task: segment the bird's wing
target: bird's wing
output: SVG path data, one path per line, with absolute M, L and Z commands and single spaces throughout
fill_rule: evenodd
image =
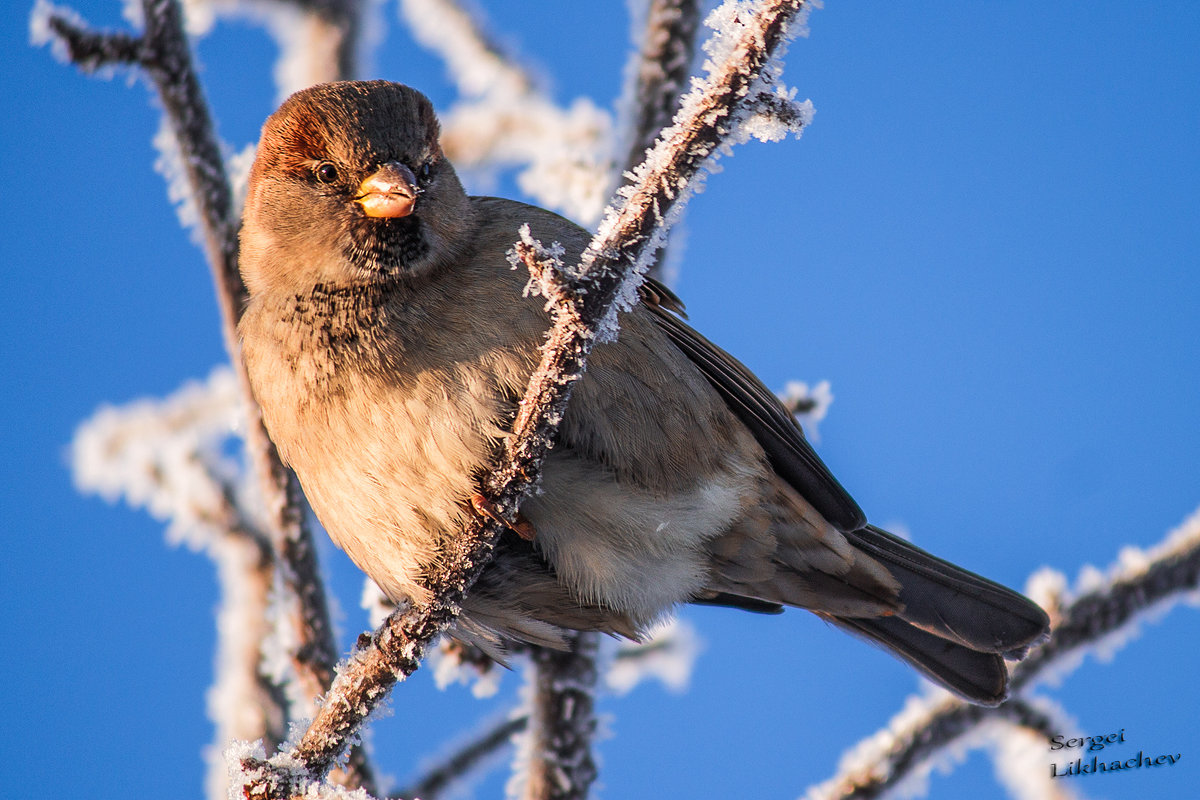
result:
M 775 471 L 786 480 L 834 526 L 843 531 L 858 530 L 866 524 L 865 515 L 854 500 L 833 476 L 807 441 L 799 424 L 776 397 L 742 364 L 687 325 L 677 314 L 683 314 L 683 304 L 673 292 L 653 279 L 646 279 L 641 291 L 643 304 L 672 342 L 685 354 L 723 398 L 731 410 L 752 433 L 765 451 Z

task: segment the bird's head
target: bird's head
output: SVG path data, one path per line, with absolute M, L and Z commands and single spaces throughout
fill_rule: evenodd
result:
M 266 122 L 250 174 L 241 237 L 241 267 L 251 293 L 268 289 L 299 291 L 317 284 L 339 287 L 403 280 L 413 281 L 454 263 L 470 245 L 471 207 L 456 174 L 438 146 L 439 125 L 428 98 L 409 87 L 385 81 L 325 83 L 293 94 Z

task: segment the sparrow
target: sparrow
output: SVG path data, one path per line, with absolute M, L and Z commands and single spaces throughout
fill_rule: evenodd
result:
M 249 297 L 239 328 L 247 372 L 267 429 L 331 538 L 394 602 L 419 604 L 431 598 L 423 578 L 479 507 L 481 481 L 499 457 L 551 323 L 542 301 L 523 294 L 527 279 L 507 258 L 523 224 L 541 242 L 559 242 L 567 259 L 578 259 L 591 237 L 584 229 L 547 210 L 504 198 L 468 196 L 439 145 L 439 124 L 429 99 L 410 87 L 386 81 L 325 83 L 291 95 L 265 123 L 249 178 L 240 239 L 240 265 Z M 1007 659 L 1018 658 L 1048 634 L 1048 616 L 1026 597 L 925 552 L 872 524 L 815 453 L 795 419 L 748 369 L 687 325 L 677 296 L 650 279 L 638 305 L 621 316 L 619 337 L 594 349 L 544 465 L 540 488 L 500 538 L 492 561 L 468 593 L 451 635 L 501 660 L 514 645 L 564 647 L 565 630 L 596 631 L 636 639 L 681 603 L 710 604 L 770 613 L 797 606 L 885 648 L 936 682 L 975 704 L 996 705 L 1007 696 Z

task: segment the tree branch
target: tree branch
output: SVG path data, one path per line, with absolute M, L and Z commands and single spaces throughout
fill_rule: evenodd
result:
M 651 0 L 646 16 L 640 47 L 632 56 L 627 71 L 634 85 L 628 91 L 632 96 L 632 110 L 627 137 L 626 154 L 616 175 L 618 185 L 621 175 L 640 165 L 662 130 L 670 125 L 686 88 L 695 54 L 695 45 L 700 16 L 699 0 Z M 661 267 L 666 248 L 665 241 L 654 255 L 649 275 L 661 279 Z
M 597 633 L 578 633 L 571 637 L 571 651 L 563 652 L 534 647 L 531 657 L 534 670 L 532 695 L 530 703 L 530 720 L 525 747 L 528 757 L 522 800 L 585 800 L 598 770 L 590 748 L 598 724 L 594 714 L 594 690 L 597 678 L 596 657 L 598 650 Z
M 679 105 L 680 97 L 687 87 L 695 52 L 695 43 L 700 17 L 699 0 L 651 0 L 646 16 L 640 47 L 631 57 L 631 63 L 627 70 L 632 80 L 632 109 L 626 153 L 619 175 L 634 168 L 641 163 L 663 129 L 670 125 Z

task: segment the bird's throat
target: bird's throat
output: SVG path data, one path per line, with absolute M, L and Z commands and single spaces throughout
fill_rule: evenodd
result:
M 430 247 L 424 227 L 419 217 L 411 216 L 400 218 L 373 218 L 364 216 L 354 220 L 345 249 L 345 255 L 365 277 L 380 278 L 402 278 L 414 272 L 429 253 Z

